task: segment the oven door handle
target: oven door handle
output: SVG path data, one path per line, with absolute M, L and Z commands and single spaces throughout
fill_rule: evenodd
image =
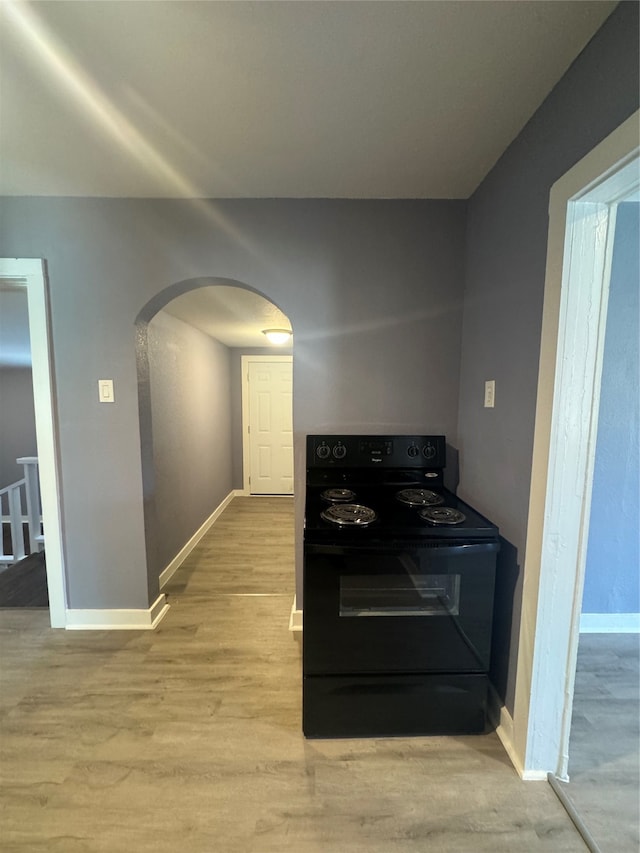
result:
M 419 550 L 424 549 L 437 552 L 439 556 L 469 556 L 480 553 L 497 553 L 500 549 L 500 543 L 496 541 L 479 542 L 453 545 L 429 543 L 422 540 L 413 540 L 400 543 L 388 543 L 373 545 L 366 544 L 360 545 L 323 545 L 311 543 L 305 543 L 305 549 L 308 553 L 324 555 L 341 555 L 353 553 L 358 554 L 370 552 L 376 553 L 403 552 L 410 550 Z

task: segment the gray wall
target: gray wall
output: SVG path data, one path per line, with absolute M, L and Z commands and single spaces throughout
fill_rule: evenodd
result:
M 515 579 L 525 548 L 547 242 L 549 190 L 554 182 L 638 108 L 638 3 L 621 3 L 491 171 L 469 202 L 458 431 L 461 471 L 460 493 L 497 522 L 510 547 L 506 550 L 514 564 L 502 567 L 498 595 L 500 629 L 497 639 L 502 658 L 495 664 L 504 670 L 498 687 L 512 711 L 522 577 Z M 483 409 L 484 380 L 496 379 L 496 408 Z M 510 622 L 511 597 L 516 618 Z
M 590 524 L 583 603 L 582 608 L 585 613 L 640 613 L 639 554 L 640 415 L 639 322 L 640 232 L 639 203 L 618 205 L 606 330 Z
M 520 559 L 525 543 L 546 244 L 548 195 L 552 183 L 638 107 L 638 9 L 635 3 L 621 3 L 471 199 L 465 259 L 465 202 L 437 201 L 238 200 L 217 202 L 148 200 L 3 198 L 0 211 L 0 256 L 43 257 L 48 260 L 61 458 L 64 540 L 71 607 L 147 607 L 154 588 L 147 584 L 134 322 L 144 306 L 175 282 L 210 276 L 242 282 L 263 293 L 291 318 L 295 335 L 294 414 L 298 543 L 302 532 L 303 435 L 315 431 L 438 431 L 460 448 L 461 492 L 499 524 Z M 517 625 L 505 630 L 501 644 L 507 663 L 503 695 L 510 696 L 516 651 L 508 642 Z M 98 404 L 96 378 L 115 379 L 116 404 Z M 482 409 L 483 382 L 497 379 L 497 409 Z M 461 316 L 465 262 L 466 278 L 464 326 Z M 519 612 L 519 589 L 514 584 L 515 610 Z
M 46 258 L 48 263 L 61 453 L 64 540 L 70 606 L 78 608 L 146 608 L 156 588 L 146 569 L 135 322 L 145 307 L 151 315 L 177 293 L 173 283 L 212 276 L 249 285 L 278 305 L 292 321 L 295 336 L 294 385 L 295 477 L 298 544 L 301 540 L 305 433 L 333 429 L 348 432 L 443 431 L 455 445 L 457 415 L 466 202 L 452 201 L 379 201 L 239 200 L 215 202 L 159 200 L 3 198 L 0 223 L 0 256 Z M 96 379 L 112 377 L 115 382 L 115 404 L 98 404 Z
M 32 376 L 31 367 L 0 367 L 0 489 L 24 477 L 23 467 L 16 464 L 16 458 L 23 456 L 37 456 L 37 451 Z
M 152 439 L 155 489 L 156 541 L 149 550 L 150 573 L 157 578 L 190 538 L 232 490 L 232 442 L 230 408 L 230 350 L 219 342 L 162 310 L 148 325 L 148 347 L 152 416 Z
M 0 489 L 22 478 L 24 469 L 16 464 L 16 458 L 23 456 L 36 456 L 37 452 L 28 317 L 27 292 L 24 287 L 0 291 Z

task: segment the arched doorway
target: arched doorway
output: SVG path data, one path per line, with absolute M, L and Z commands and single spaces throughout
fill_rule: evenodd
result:
M 216 278 L 199 278 L 180 282 L 165 289 L 146 305 L 136 319 L 136 341 L 145 531 L 149 596 L 154 597 L 234 497 L 243 493 L 245 460 L 242 409 L 241 358 L 276 353 L 282 358 L 282 348 L 271 346 L 262 332 L 275 327 L 292 330 L 288 317 L 261 292 L 241 282 Z M 292 423 L 292 403 L 290 394 L 288 422 Z

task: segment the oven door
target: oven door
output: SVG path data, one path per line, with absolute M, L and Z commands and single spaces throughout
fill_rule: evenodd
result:
M 489 664 L 497 542 L 464 543 L 421 543 L 379 545 L 375 547 L 305 544 L 303 662 L 305 675 L 444 672 L 486 672 Z

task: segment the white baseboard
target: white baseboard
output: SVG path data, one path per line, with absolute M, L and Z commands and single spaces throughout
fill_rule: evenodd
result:
M 547 771 L 537 771 L 525 770 L 515 748 L 514 741 L 514 728 L 513 719 L 492 685 L 489 685 L 488 715 L 505 750 L 515 770 L 523 781 L 543 781 L 547 779 Z
M 279 494 L 268 493 L 262 494 L 253 494 L 250 490 L 246 490 L 235 490 L 234 492 L 235 496 L 239 496 L 252 497 L 257 499 L 262 498 L 290 498 L 294 497 L 293 493 Z
M 162 590 L 177 570 L 233 499 L 239 494 L 239 490 L 234 490 L 228 494 L 214 511 L 181 549 L 161 573 L 159 577 L 159 588 Z
M 147 630 L 154 629 L 166 614 L 169 608 L 165 595 L 161 594 L 148 609 L 67 609 L 66 614 L 66 629 L 71 630 Z
M 640 633 L 640 613 L 582 613 L 580 619 L 580 633 Z
M 296 596 L 294 596 L 293 602 L 290 615 L 289 626 L 289 631 L 296 632 L 302 632 L 303 628 L 303 611 L 296 609 Z

